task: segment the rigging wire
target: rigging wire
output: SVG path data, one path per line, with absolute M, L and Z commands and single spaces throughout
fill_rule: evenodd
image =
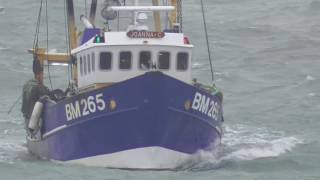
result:
M 37 57 L 36 54 L 38 47 L 38 39 L 39 29 L 41 21 L 41 17 L 43 2 L 43 0 L 41 0 L 40 6 L 38 14 L 37 22 L 36 27 L 36 31 L 34 37 L 33 48 L 35 52 L 33 55 L 34 60 L 36 60 Z M 23 98 L 22 93 L 10 107 L 8 111 L 7 112 L 8 115 L 11 114 L 12 111 L 16 106 L 22 98 L 22 96 Z
M 7 114 L 11 114 L 12 111 L 22 98 L 22 96 L 23 98 L 22 93 L 11 106 L 7 112 Z
M 36 27 L 36 31 L 34 37 L 33 48 L 35 51 L 35 53 L 38 47 L 38 41 L 39 29 L 41 22 L 41 17 L 43 4 L 43 0 L 41 0 L 41 1 L 38 14 L 37 22 Z M 35 59 L 35 55 L 34 53 L 34 57 Z
M 85 0 L 85 17 L 87 17 L 87 0 Z
M 47 64 L 48 76 L 50 84 L 51 90 L 53 90 L 52 82 L 51 80 L 50 69 L 50 65 L 48 60 L 49 42 L 49 30 L 48 15 L 48 4 L 47 2 L 48 0 L 45 1 L 46 11 L 46 46 L 47 50 L 46 53 L 47 51 L 46 57 L 47 55 L 46 60 L 47 58 Z
M 182 9 L 182 4 L 181 0 L 178 0 L 177 3 L 177 14 L 178 12 L 177 17 L 177 23 L 179 23 L 179 28 L 180 28 L 179 32 L 182 32 L 183 31 L 183 27 L 182 16 L 183 16 L 182 12 L 183 14 Z
M 209 59 L 210 66 L 212 78 L 212 82 L 214 82 L 214 72 L 212 62 L 211 56 L 210 45 L 208 37 L 207 27 L 205 15 L 203 0 L 199 1 L 201 2 L 202 14 L 203 21 L 205 34 L 206 38 L 207 48 Z
M 68 26 L 66 11 L 67 11 L 66 6 L 67 1 L 65 1 L 64 6 L 64 10 L 65 26 L 65 39 L 66 43 L 67 53 L 69 56 L 70 57 L 71 57 L 71 53 L 70 49 L 71 49 L 70 45 Z M 68 85 L 70 88 L 71 84 L 71 78 L 72 74 L 71 76 L 72 70 L 72 62 L 70 58 L 69 62 L 68 71 Z

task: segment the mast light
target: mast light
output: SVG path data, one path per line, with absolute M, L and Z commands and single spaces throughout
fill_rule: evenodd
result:
M 97 35 L 94 39 L 94 43 L 105 43 L 105 37 L 103 36 Z

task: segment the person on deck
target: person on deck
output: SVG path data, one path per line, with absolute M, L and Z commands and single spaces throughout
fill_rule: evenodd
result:
M 47 95 L 50 93 L 49 89 L 44 85 L 43 84 L 43 67 L 40 63 L 38 59 L 33 61 L 33 66 L 34 78 L 26 82 L 23 87 L 22 98 L 23 96 L 22 105 L 21 112 L 22 112 L 25 119 L 25 124 L 28 128 L 28 124 L 35 104 L 42 96 Z

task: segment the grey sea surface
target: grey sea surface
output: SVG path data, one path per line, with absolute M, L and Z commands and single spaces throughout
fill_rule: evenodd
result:
M 114 180 L 127 179 L 179 179 L 226 180 L 230 179 L 245 180 L 320 180 L 320 26 L 320 0 L 204 0 L 215 74 L 215 83 L 224 94 L 225 131 L 220 152 L 200 152 L 194 156 L 194 159 L 175 171 L 136 171 L 65 165 L 38 159 L 29 154 L 26 148 L 23 120 L 20 110 L 21 102 L 16 105 L 10 114 L 6 113 L 20 96 L 23 83 L 33 76 L 31 66 L 33 57 L 26 50 L 32 48 L 36 22 L 40 0 L 0 0 L 0 133 L 0 180 L 72 179 L 110 179 Z M 183 0 L 184 31 L 195 46 L 193 58 L 193 74 L 198 80 L 209 84 L 211 79 L 200 6 L 200 0 Z M 49 9 L 49 50 L 54 51 L 62 51 L 66 46 L 65 40 L 63 0 L 48 1 Z M 50 67 L 53 86 L 62 88 L 68 83 L 67 68 Z M 75 0 L 77 10 L 84 10 L 84 0 Z M 40 43 L 45 46 L 45 29 L 41 28 Z

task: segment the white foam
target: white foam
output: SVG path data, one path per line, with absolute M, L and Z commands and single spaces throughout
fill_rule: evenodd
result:
M 313 76 L 309 75 L 306 77 L 307 82 L 308 81 L 314 81 L 315 79 Z
M 194 62 L 192 65 L 192 68 L 197 69 L 203 67 L 203 64 L 198 62 Z
M 226 156 L 221 157 L 221 160 L 252 160 L 260 158 L 275 157 L 280 156 L 280 155 L 290 151 L 298 144 L 302 144 L 302 141 L 294 137 L 284 137 L 286 138 L 282 138 L 271 141 L 264 144 L 252 144 L 251 147 L 245 147 L 234 151 L 229 154 L 224 155 Z
M 260 128 L 241 125 L 238 125 L 234 127 L 226 127 L 224 143 L 231 151 L 223 156 L 220 160 L 251 160 L 259 158 L 271 157 L 275 157 L 292 150 L 296 145 L 303 143 L 303 141 L 295 137 L 290 137 L 292 136 L 287 137 L 283 132 L 271 131 L 265 128 Z
M 309 93 L 308 96 L 312 97 L 316 96 L 316 93 Z
M 245 161 L 257 159 L 262 158 L 266 158 L 277 157 L 283 154 L 291 151 L 299 144 L 303 143 L 303 141 L 295 137 L 290 136 L 286 137 L 284 132 L 270 131 L 265 128 L 260 128 L 242 125 L 237 125 L 232 127 L 228 126 L 225 127 L 225 133 L 223 137 L 221 147 L 218 149 L 214 147 L 215 151 L 200 151 L 194 155 L 191 161 L 184 165 L 183 169 L 203 169 L 210 168 L 210 169 L 218 167 L 224 164 L 224 162 L 237 161 Z

